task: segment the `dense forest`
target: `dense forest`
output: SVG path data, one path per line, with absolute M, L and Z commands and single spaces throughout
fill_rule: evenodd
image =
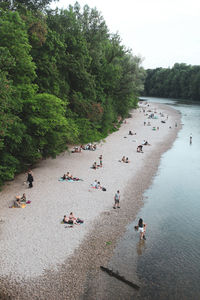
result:
M 146 78 L 145 83 L 144 95 L 148 96 L 163 97 L 168 98 L 187 99 L 200 101 L 200 66 L 195 66 L 187 65 L 183 63 L 179 64 L 177 63 L 171 68 L 164 68 L 148 69 Z
M 4 181 L 13 179 L 15 174 L 24 170 L 41 158 L 54 157 L 66 148 L 68 144 L 82 143 L 98 141 L 105 137 L 119 126 L 119 121 L 128 116 L 130 109 L 137 106 L 137 98 L 143 87 L 145 76 L 145 72 L 141 65 L 141 58 L 133 55 L 131 51 L 123 46 L 119 35 L 110 33 L 102 16 L 95 8 L 89 8 L 86 4 L 82 9 L 78 3 L 65 9 L 52 10 L 49 6 L 53 0 L 0 0 L 0 186 Z

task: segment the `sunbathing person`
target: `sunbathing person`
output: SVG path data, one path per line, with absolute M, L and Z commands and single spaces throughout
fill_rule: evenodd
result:
M 68 224 L 69 218 L 65 215 L 64 214 L 63 221 L 64 223 Z
M 143 145 L 150 145 L 147 140 L 146 142 L 144 139 Z
M 74 147 L 74 150 L 72 150 L 72 153 L 80 153 L 82 148 L 83 147 L 76 147 L 78 146 Z
M 130 163 L 130 160 L 129 162 L 128 156 L 125 161 L 125 163 Z
M 20 195 L 18 199 L 18 196 L 16 196 L 16 199 L 14 201 L 14 207 L 21 208 L 21 206 Z
M 143 147 L 144 146 L 140 145 L 137 147 L 137 152 L 142 153 L 143 153 L 142 149 Z
M 134 133 L 131 131 L 129 131 L 129 135 L 136 135 L 136 133 Z
M 67 179 L 73 179 L 73 175 L 68 172 L 67 171 L 66 178 Z
M 93 188 L 97 188 L 97 184 L 98 186 L 97 181 L 96 179 L 92 185 Z
M 27 194 L 23 193 L 22 197 L 17 195 L 18 196 L 15 196 L 16 199 L 14 201 L 14 207 L 23 207 L 21 205 L 25 203 L 26 203 L 26 195 Z
M 68 179 L 67 178 L 65 172 L 61 178 L 64 180 Z
M 92 168 L 96 170 L 97 168 L 97 164 L 98 163 L 94 162 Z
M 97 187 L 95 188 L 100 189 L 102 188 L 99 181 L 97 183 Z
M 79 224 L 77 223 L 77 219 L 73 214 L 73 212 L 70 212 L 69 218 L 68 222 L 74 224 Z
M 125 163 L 126 161 L 126 159 L 124 155 L 121 160 L 121 161 Z

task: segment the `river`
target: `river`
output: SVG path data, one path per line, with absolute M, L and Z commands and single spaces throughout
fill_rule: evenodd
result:
M 119 240 L 112 257 L 108 265 L 111 269 L 118 271 L 129 280 L 139 285 L 141 290 L 136 291 L 132 288 L 107 275 L 102 275 L 99 279 L 99 286 L 96 299 L 108 300 L 127 300 L 138 299 L 161 300 L 200 300 L 200 287 L 199 283 L 200 275 L 200 236 L 199 232 L 200 224 L 200 103 L 192 103 L 188 101 L 177 101 L 172 99 L 144 98 L 150 102 L 157 102 L 169 105 L 179 110 L 182 115 L 182 128 L 179 132 L 178 136 L 171 149 L 162 155 L 159 168 L 151 186 L 144 194 L 145 201 L 135 221 L 127 226 L 127 230 L 123 237 Z M 134 227 L 141 216 L 147 225 L 146 241 L 139 241 L 139 234 L 135 232 Z M 190 136 L 192 133 L 192 144 L 190 144 Z M 89 292 L 86 296 L 90 299 Z

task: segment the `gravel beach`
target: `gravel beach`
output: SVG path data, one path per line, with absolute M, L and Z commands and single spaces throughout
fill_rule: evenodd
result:
M 33 188 L 29 190 L 25 184 L 26 174 L 18 175 L 15 180 L 6 184 L 0 193 L 1 204 L 0 215 L 0 299 L 43 299 L 82 299 L 87 287 L 87 281 L 98 273 L 100 265 L 105 265 L 111 256 L 117 241 L 124 232 L 127 224 L 133 221 L 139 209 L 143 203 L 142 195 L 149 186 L 158 168 L 161 155 L 171 147 L 181 127 L 181 116 L 179 112 L 168 106 L 155 103 L 147 104 L 143 101 L 138 109 L 133 110 L 130 118 L 126 119 L 119 130 L 107 137 L 105 141 L 97 144 L 97 151 L 90 151 L 84 150 L 80 153 L 73 153 L 67 151 L 56 158 L 41 161 L 33 170 L 34 177 Z M 61 223 L 64 215 L 68 215 L 71 211 L 78 217 L 84 220 L 84 224 L 74 225 L 72 229 Z M 30 203 L 24 208 L 8 208 L 13 202 L 15 195 L 21 195 L 25 192 Z M 84 181 L 72 182 L 60 182 L 58 178 L 68 171 Z M 117 190 L 121 190 L 120 209 L 113 209 L 114 195 Z M 99 155 L 103 155 L 103 167 L 96 170 L 90 168 L 95 160 L 99 164 Z M 97 179 L 107 191 L 92 189 L 90 185 Z M 136 149 L 145 139 L 152 145 L 143 147 L 144 153 L 137 153 Z M 128 157 L 131 162 L 127 164 L 119 162 L 123 156 Z M 148 119 L 148 116 L 153 113 L 157 118 Z M 130 130 L 137 135 L 128 135 Z M 178 127 L 174 126 L 177 121 Z

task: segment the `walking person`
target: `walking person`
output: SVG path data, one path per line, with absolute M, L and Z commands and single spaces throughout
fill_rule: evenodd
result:
M 29 188 L 32 188 L 33 186 L 33 180 L 34 182 L 33 174 L 31 170 L 29 170 L 27 174 L 28 176 L 27 177 L 27 181 L 29 184 Z
M 103 166 L 102 161 L 102 155 L 99 156 L 100 163 L 100 167 L 102 167 Z
M 144 239 L 145 241 L 146 239 L 145 235 L 146 229 L 146 224 L 144 223 L 142 218 L 140 218 L 138 222 L 138 229 L 140 233 L 140 240 Z
M 116 209 L 116 208 L 120 208 L 119 204 L 120 198 L 120 191 L 118 190 L 114 197 L 114 204 L 113 208 Z

